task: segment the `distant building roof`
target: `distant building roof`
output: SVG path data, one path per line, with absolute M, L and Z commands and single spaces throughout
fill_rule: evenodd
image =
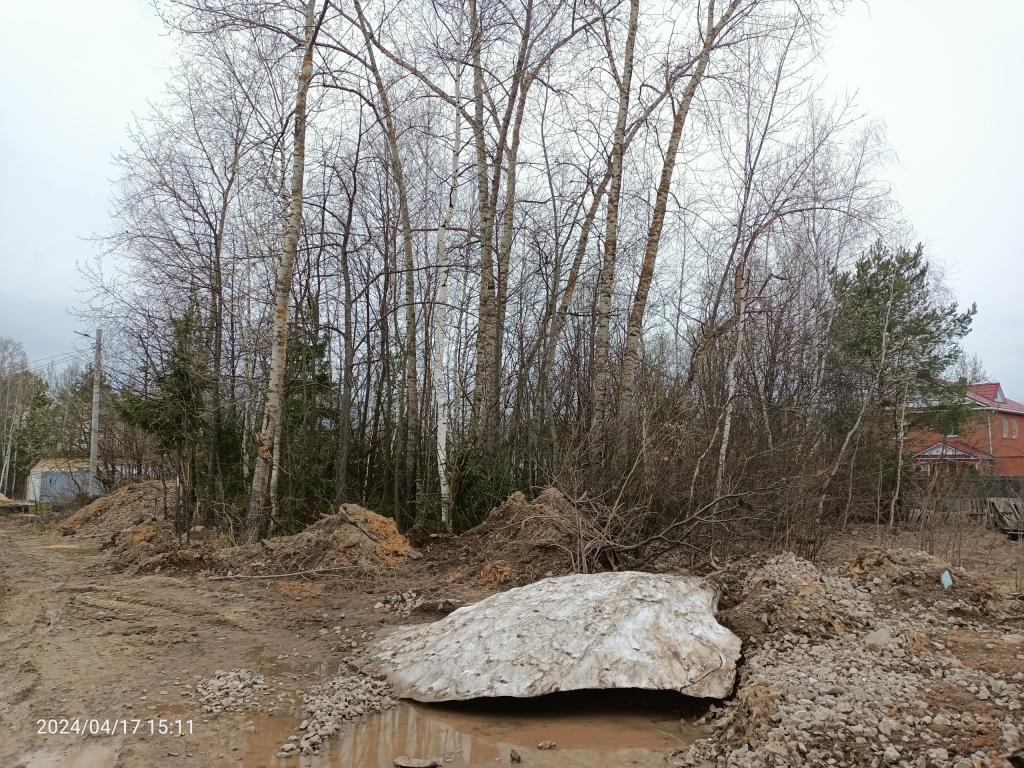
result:
M 1007 399 L 1004 395 L 999 382 L 987 382 L 970 385 L 967 390 L 967 397 L 982 407 L 1007 412 L 1024 415 L 1024 403 Z
M 67 458 L 43 458 L 36 462 L 31 469 L 32 472 L 41 471 L 67 471 L 76 472 L 89 470 L 89 459 Z
M 915 460 L 935 461 L 956 460 L 966 461 L 994 460 L 994 456 L 975 447 L 962 440 L 952 437 L 946 437 L 945 439 L 933 443 L 914 455 Z

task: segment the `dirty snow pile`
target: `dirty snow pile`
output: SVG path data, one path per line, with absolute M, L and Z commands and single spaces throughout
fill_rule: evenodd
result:
M 305 719 L 299 724 L 298 730 L 281 747 L 277 757 L 286 757 L 302 753 L 317 752 L 322 744 L 335 734 L 343 722 L 382 712 L 394 706 L 395 701 L 386 682 L 362 675 L 341 676 L 321 683 L 304 696 Z
M 263 676 L 246 669 L 236 669 L 234 670 L 217 670 L 213 677 L 196 686 L 196 692 L 205 712 L 215 714 L 227 711 L 237 711 L 255 708 L 269 689 Z
M 728 766 L 732 768 L 766 768 L 773 766 L 900 766 L 908 768 L 971 768 L 1008 765 L 1003 756 L 1023 745 L 1024 645 L 1016 645 L 1019 635 L 981 617 L 962 619 L 949 606 L 964 603 L 951 589 L 947 599 L 929 586 L 916 595 L 905 587 L 915 581 L 903 575 L 860 573 L 851 578 L 819 572 L 812 564 L 790 555 L 781 555 L 750 571 L 742 585 L 740 602 L 722 613 L 724 622 L 747 637 L 736 697 L 704 717 L 709 736 L 672 754 L 670 766 Z M 961 659 L 970 657 L 963 647 L 951 650 L 949 637 L 965 637 L 984 654 L 1000 653 L 1007 663 L 981 663 L 982 668 L 966 665 Z M 937 582 L 942 567 L 926 561 L 925 566 Z

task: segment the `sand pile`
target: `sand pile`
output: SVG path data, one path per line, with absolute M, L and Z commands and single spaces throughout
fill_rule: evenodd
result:
M 165 516 L 165 509 L 173 509 L 177 487 L 173 484 L 165 484 L 157 479 L 120 487 L 109 494 L 98 498 L 75 512 L 58 524 L 56 528 L 61 534 L 90 539 L 109 540 L 116 534 L 139 524 L 150 518 L 162 520 Z
M 395 521 L 353 504 L 344 504 L 337 514 L 324 517 L 298 534 L 267 539 L 256 544 L 226 548 L 209 554 L 207 558 L 213 570 L 230 575 L 266 575 L 328 570 L 347 571 L 362 571 L 392 568 L 420 555 L 398 530 Z

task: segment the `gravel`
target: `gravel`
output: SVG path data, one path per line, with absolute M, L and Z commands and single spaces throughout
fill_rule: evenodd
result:
M 375 610 L 393 614 L 403 618 L 410 616 L 410 614 L 425 603 L 425 599 L 413 591 L 409 591 L 401 593 L 389 594 L 381 601 L 375 604 Z
M 965 665 L 943 640 L 958 631 L 976 633 L 978 648 L 988 636 L 999 642 L 1004 633 L 982 620 L 964 621 L 954 593 L 945 601 L 919 601 L 878 577 L 859 581 L 823 572 L 789 554 L 771 559 L 747 576 L 743 589 L 755 599 L 754 610 L 774 603 L 777 611 L 759 620 L 767 630 L 748 639 L 735 698 L 714 708 L 702 719 L 709 736 L 672 754 L 670 765 L 733 768 L 768 768 L 772 766 L 898 766 L 904 768 L 975 768 L 1006 765 L 1002 756 L 1020 746 L 1024 725 L 1020 714 L 1024 695 L 1024 674 L 1006 666 L 989 664 L 983 669 Z
M 236 669 L 232 670 L 217 670 L 213 677 L 196 685 L 195 694 L 201 703 L 204 712 L 215 714 L 252 709 L 260 706 L 262 699 L 270 689 L 263 676 L 246 669 Z
M 277 757 L 287 757 L 292 755 L 314 753 L 337 732 L 344 722 L 383 712 L 395 706 L 395 701 L 387 684 L 381 680 L 363 675 L 355 674 L 333 678 L 318 685 L 303 697 L 304 705 L 304 717 L 295 733 L 281 747 Z

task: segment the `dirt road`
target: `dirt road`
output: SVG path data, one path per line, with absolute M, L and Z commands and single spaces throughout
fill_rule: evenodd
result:
M 337 589 L 329 582 L 244 582 L 112 574 L 98 566 L 103 556 L 93 548 L 7 522 L 0 522 L 0 766 L 48 767 L 261 765 L 294 727 L 297 693 L 319 677 L 334 674 L 359 648 L 361 631 L 373 632 L 382 620 L 363 610 L 374 597 L 351 588 Z M 217 670 L 242 667 L 262 672 L 273 680 L 272 706 L 280 713 L 255 719 L 236 713 L 207 718 L 193 695 L 194 686 Z M 79 720 L 83 729 L 87 720 L 112 721 L 117 734 L 43 734 L 52 720 Z M 345 635 L 324 629 L 343 625 Z M 161 736 L 161 719 L 172 733 Z

